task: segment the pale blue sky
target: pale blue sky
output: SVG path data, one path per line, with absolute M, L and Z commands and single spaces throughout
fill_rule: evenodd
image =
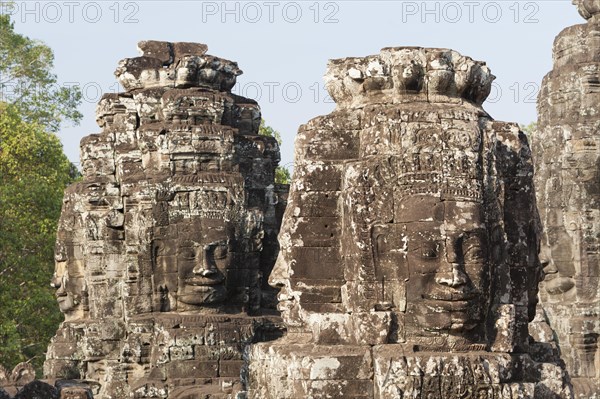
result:
M 541 79 L 552 68 L 551 50 L 554 37 L 567 26 L 584 22 L 569 0 L 541 1 L 298 1 L 163 1 L 17 1 L 13 17 L 18 32 L 43 41 L 55 51 L 55 70 L 61 83 L 77 83 L 85 89 L 85 99 L 81 107 L 84 117 L 81 126 L 63 128 L 60 134 L 67 154 L 72 161 L 78 161 L 79 140 L 87 134 L 100 132 L 94 120 L 95 106 L 101 93 L 121 90 L 112 74 L 121 58 L 137 56 L 136 43 L 141 40 L 191 41 L 207 43 L 210 54 L 236 61 L 244 72 L 233 92 L 258 99 L 266 122 L 281 132 L 284 142 L 282 149 L 282 165 L 293 161 L 293 141 L 299 125 L 316 116 L 330 112 L 334 106 L 327 99 L 322 80 L 328 59 L 375 54 L 383 47 L 398 46 L 449 47 L 477 60 L 486 61 L 496 77 L 495 88 L 484 107 L 495 119 L 523 123 L 528 123 L 536 119 L 535 99 Z

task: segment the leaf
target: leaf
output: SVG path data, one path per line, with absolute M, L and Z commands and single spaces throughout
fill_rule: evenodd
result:
M 19 114 L 18 108 L 13 105 L 0 103 L 0 304 L 0 364 L 10 368 L 22 361 L 30 361 L 40 374 L 47 345 L 54 334 L 62 318 L 53 291 L 49 285 L 54 269 L 53 249 L 64 189 L 71 182 L 76 178 L 73 167 L 64 154 L 62 146 L 57 136 L 46 131 L 43 125 L 25 121 Z
M 42 125 L 45 129 L 51 132 L 58 131 L 62 122 L 69 121 L 78 124 L 83 116 L 77 109 L 82 97 L 80 89 L 76 87 L 60 87 L 57 83 L 57 77 L 52 71 L 54 59 L 53 51 L 41 42 L 29 38 L 14 31 L 14 25 L 10 20 L 10 15 L 0 15 L 0 101 L 15 106 L 21 116 L 25 121 Z

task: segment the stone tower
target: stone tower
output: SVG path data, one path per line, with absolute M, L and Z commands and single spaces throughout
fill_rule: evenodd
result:
M 544 230 L 541 259 L 544 267 L 545 277 L 540 289 L 540 296 L 547 320 L 555 332 L 562 358 L 566 363 L 577 398 L 600 398 L 600 351 L 599 347 L 600 327 L 600 0 L 577 0 L 573 1 L 587 22 L 567 28 L 558 35 L 553 47 L 554 68 L 544 79 L 538 101 L 538 127 L 533 138 L 538 204 Z
M 285 338 L 253 346 L 250 357 L 250 398 L 447 398 L 571 398 L 567 376 L 552 352 L 529 339 L 528 324 L 535 314 L 541 269 L 539 258 L 539 224 L 532 181 L 533 169 L 528 141 L 516 124 L 494 121 L 480 106 L 489 94 L 493 77 L 486 65 L 449 49 L 385 48 L 375 56 L 331 60 L 325 77 L 328 90 L 338 107 L 329 115 L 318 117 L 301 126 L 297 137 L 294 177 L 279 239 L 282 248 L 269 281 L 281 288 L 279 307 L 288 330 Z
M 277 319 L 264 306 L 274 303 L 272 291 L 263 291 L 263 279 L 271 272 L 278 250 L 276 238 L 279 224 L 275 215 L 281 214 L 286 187 L 274 184 L 274 171 L 280 159 L 278 144 L 274 138 L 257 135 L 262 115 L 256 102 L 230 93 L 241 71 L 235 63 L 206 54 L 206 44 L 147 41 L 138 43 L 142 56 L 121 61 L 115 73 L 126 92 L 104 95 L 97 107 L 97 120 L 102 132 L 85 137 L 81 143 L 82 180 L 67 188 L 58 231 L 54 284 L 65 320 L 49 347 L 45 370 L 46 377 L 87 379 L 95 388 L 95 399 L 212 397 L 226 398 L 244 389 L 241 378 L 243 348 L 251 341 L 266 339 L 276 332 Z

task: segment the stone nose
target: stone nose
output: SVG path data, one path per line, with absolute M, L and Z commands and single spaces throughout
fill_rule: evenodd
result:
M 287 265 L 282 253 L 280 252 L 276 261 L 276 263 L 268 279 L 269 285 L 275 288 L 281 288 L 285 287 L 287 282 L 289 282 L 289 274 Z
M 461 268 L 459 264 L 455 263 L 452 263 L 450 270 L 445 270 L 437 273 L 435 279 L 438 284 L 443 285 L 454 288 L 456 288 L 467 284 L 468 280 L 467 276 Z
M 544 275 L 554 274 L 558 273 L 558 270 L 553 262 L 549 261 L 551 259 L 543 258 L 539 260 L 542 266 L 543 274 Z
M 439 270 L 436 274 L 435 280 L 438 284 L 456 288 L 467 284 L 469 280 L 463 269 L 461 263 L 462 257 L 459 249 L 461 245 L 461 237 L 449 237 L 445 242 L 445 252 L 443 257 L 442 255 L 442 263 Z
M 53 288 L 58 289 L 61 287 L 61 283 L 59 278 L 55 275 L 56 276 L 53 276 L 51 280 L 50 285 Z
M 56 276 L 54 276 L 51 281 L 51 286 L 56 289 L 56 291 L 55 295 L 58 297 L 67 295 L 65 288 L 65 285 L 63 279 Z
M 210 276 L 218 272 L 210 260 L 210 256 L 213 250 L 213 247 L 209 245 L 203 247 L 196 258 L 196 262 L 192 272 L 196 275 L 200 275 L 204 277 Z

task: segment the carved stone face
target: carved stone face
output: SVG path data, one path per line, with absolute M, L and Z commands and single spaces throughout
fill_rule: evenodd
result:
M 194 305 L 210 304 L 223 302 L 227 297 L 226 279 L 228 270 L 232 263 L 233 257 L 230 250 L 230 234 L 226 221 L 213 221 L 213 223 L 205 223 L 203 229 L 179 244 L 177 253 L 178 275 L 178 289 L 177 294 L 180 301 L 187 304 Z M 209 228 L 207 224 L 213 224 Z
M 544 280 L 545 281 L 544 288 L 547 293 L 551 295 L 559 295 L 570 291 L 575 285 L 575 281 L 572 277 L 574 270 L 570 261 L 566 262 L 559 261 L 557 266 L 553 259 L 551 249 L 547 246 L 543 246 L 540 252 L 540 261 L 543 268 Z
M 56 289 L 55 295 L 61 312 L 65 314 L 66 321 L 77 318 L 81 315 L 79 311 L 83 312 L 83 301 L 86 294 L 82 262 L 80 259 L 82 256 L 80 247 L 75 245 L 65 245 L 65 243 L 58 242 L 56 247 L 55 256 L 55 271 L 50 285 Z
M 269 284 L 273 287 L 279 288 L 279 292 L 277 296 L 278 301 L 277 305 L 277 309 L 281 314 L 281 316 L 288 326 L 289 327 L 300 326 L 300 321 L 299 308 L 297 298 L 295 298 L 294 291 L 291 286 L 289 264 L 282 253 L 280 252 L 275 265 L 269 277 Z
M 56 295 L 58 303 L 60 309 L 62 313 L 67 313 L 75 307 L 77 301 L 74 297 L 73 293 L 70 292 L 72 287 L 66 287 L 69 283 L 68 275 L 66 271 L 67 268 L 64 262 L 60 262 L 62 263 L 57 264 L 54 278 L 52 280 L 52 285 L 56 290 Z
M 486 306 L 489 294 L 489 276 L 488 235 L 482 220 L 482 206 L 474 202 L 452 201 L 441 201 L 437 198 L 429 196 L 415 196 L 404 199 L 400 206 L 401 212 L 398 223 L 374 226 L 373 239 L 377 255 L 376 276 L 381 283 L 385 298 L 389 299 L 396 307 L 404 307 L 400 302 L 406 298 L 406 310 L 415 330 L 464 332 L 483 325 Z M 392 291 L 391 295 L 385 295 L 385 290 Z
M 93 176 L 108 175 L 115 172 L 114 153 L 113 143 L 108 139 L 99 135 L 90 135 L 83 139 L 81 145 L 81 160 L 82 174 L 85 176 Z
M 153 246 L 153 259 L 155 279 L 161 298 L 161 311 L 172 310 L 174 301 L 196 306 L 221 303 L 227 298 L 227 274 L 233 262 L 232 243 L 234 236 L 234 230 L 232 224 L 224 220 L 212 219 L 189 219 L 178 222 L 174 225 L 168 236 L 155 240 Z

